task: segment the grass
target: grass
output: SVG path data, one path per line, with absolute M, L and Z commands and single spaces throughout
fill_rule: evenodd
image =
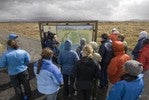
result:
M 136 43 L 138 39 L 138 33 L 145 30 L 145 31 L 149 32 L 149 22 L 99 22 L 98 33 L 97 38 L 97 42 L 100 43 L 99 38 L 102 33 L 111 33 L 111 31 L 114 27 L 118 29 L 120 33 L 124 34 L 127 37 L 125 38 L 128 44 L 128 48 L 129 46 L 130 50 L 132 50 L 136 44 Z M 0 23 L 0 31 L 13 32 L 17 34 L 20 34 L 25 36 L 28 37 L 36 39 L 40 39 L 39 34 L 39 30 L 38 23 L 24 23 L 18 22 L 20 23 Z M 59 35 L 59 39 L 61 40 L 65 33 L 71 33 L 72 37 L 70 39 L 75 43 L 77 43 L 79 41 L 80 37 L 85 37 L 89 41 L 91 37 L 90 31 L 86 30 L 79 30 L 81 31 L 75 30 L 77 31 L 69 30 L 61 30 L 63 31 L 58 31 Z M 69 35 L 67 34 L 67 37 L 66 35 L 65 39 L 69 37 Z M 0 46 L 1 49 L 3 47 L 1 46 Z

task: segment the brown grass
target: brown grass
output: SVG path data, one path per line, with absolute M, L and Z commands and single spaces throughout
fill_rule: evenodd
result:
M 149 22 L 99 22 L 98 32 L 98 36 L 99 38 L 100 34 L 105 33 L 110 33 L 111 31 L 114 27 L 118 29 L 120 32 L 121 33 L 125 35 L 126 36 L 126 40 L 130 49 L 133 49 L 136 44 L 138 38 L 138 34 L 140 31 L 144 31 L 144 30 L 148 32 L 149 32 Z M 0 23 L 0 31 L 2 31 L 13 32 L 17 34 L 21 34 L 28 37 L 37 39 L 41 38 L 39 36 L 39 30 L 38 23 Z M 96 42 L 99 42 L 99 39 L 97 39 L 98 41 Z

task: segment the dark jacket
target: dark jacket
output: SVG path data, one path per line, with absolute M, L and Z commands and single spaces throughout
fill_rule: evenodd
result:
M 139 39 L 135 47 L 132 52 L 133 58 L 135 60 L 137 60 L 139 55 L 139 51 L 143 48 L 143 41 L 147 38 L 145 37 L 140 39 Z
M 102 58 L 101 63 L 101 68 L 105 66 L 108 66 L 109 63 L 112 58 L 113 58 L 114 54 L 112 44 L 110 41 L 111 40 L 105 40 L 100 43 L 102 43 L 99 49 L 99 54 L 100 54 Z
M 76 79 L 76 84 L 75 84 L 77 89 L 91 89 L 93 85 L 93 80 L 99 78 L 99 68 L 97 64 L 96 66 L 96 64 L 91 58 L 83 57 L 84 58 L 80 58 L 82 59 L 77 61 L 75 66 L 73 70 L 73 75 Z

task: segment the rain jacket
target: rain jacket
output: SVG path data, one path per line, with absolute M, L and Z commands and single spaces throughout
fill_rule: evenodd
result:
M 114 53 L 115 57 L 111 59 L 111 60 L 108 66 L 108 71 L 107 69 L 108 73 L 110 82 L 113 84 L 120 80 L 121 74 L 122 76 L 124 72 L 123 71 L 123 67 L 122 66 L 126 61 L 131 59 L 129 55 L 125 54 L 124 48 L 124 44 L 120 41 L 115 41 L 113 44 Z
M 1 58 L 0 59 L 0 67 L 7 67 L 8 69 L 8 74 L 11 75 L 15 75 L 24 71 L 27 70 L 27 64 L 29 64 L 30 60 L 30 55 L 24 50 L 19 49 L 15 50 L 16 49 L 9 48 L 9 50 L 3 54 Z
M 34 72 L 36 76 L 37 80 L 37 88 L 40 93 L 47 94 L 52 94 L 58 91 L 60 87 L 60 86 L 63 82 L 63 78 L 61 73 L 57 66 L 53 64 L 51 60 L 42 59 L 42 66 L 40 70 L 39 74 L 37 74 L 37 69 L 38 63 L 37 61 L 34 65 Z
M 139 74 L 137 79 L 129 82 L 125 81 L 127 80 L 122 80 L 113 85 L 113 86 L 110 91 L 107 97 L 107 100 L 139 100 L 139 98 L 142 92 L 144 87 L 143 74 Z
M 62 70 L 61 68 L 62 72 L 62 74 L 69 75 L 71 74 L 72 69 L 75 64 L 77 60 L 79 60 L 78 54 L 73 50 L 71 50 L 71 48 L 72 44 L 70 40 L 66 40 L 64 46 L 64 50 L 61 51 L 58 57 L 58 62 L 61 66 Z
M 143 64 L 143 67 L 144 71 L 149 70 L 149 44 L 146 44 L 140 51 L 139 58 L 138 56 L 138 61 Z

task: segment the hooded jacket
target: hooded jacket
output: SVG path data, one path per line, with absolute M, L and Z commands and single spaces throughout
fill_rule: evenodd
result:
M 146 44 L 140 51 L 139 58 L 138 56 L 138 61 L 143 64 L 143 69 L 144 71 L 149 70 L 149 44 Z
M 30 60 L 30 55 L 24 50 L 17 49 L 17 50 L 10 48 L 9 49 L 9 50 L 3 54 L 3 55 L 0 59 L 0 67 L 7 67 L 8 69 L 8 74 L 11 75 L 15 75 L 24 71 L 27 70 L 27 64 L 29 64 Z
M 62 74 L 69 75 L 71 74 L 72 69 L 75 64 L 78 59 L 79 61 L 79 58 L 77 54 L 74 50 L 71 50 L 72 42 L 70 40 L 66 40 L 64 46 L 64 50 L 61 51 L 58 57 L 58 62 L 61 66 L 62 67 L 61 71 L 62 69 Z
M 128 82 L 125 80 L 120 81 L 115 84 L 114 84 L 109 93 L 107 97 L 107 100 L 138 100 L 140 95 L 141 95 L 142 92 L 144 88 L 143 74 L 139 74 L 137 79 L 132 81 Z
M 129 55 L 125 54 L 124 48 L 124 44 L 120 41 L 115 41 L 113 44 L 114 53 L 115 57 L 111 59 L 111 60 L 108 66 L 108 71 L 107 69 L 108 73 L 110 82 L 113 84 L 120 80 L 121 74 L 122 76 L 124 72 L 123 71 L 123 67 L 122 66 L 126 61 L 131 59 Z
M 42 59 L 42 66 L 40 70 L 39 74 L 37 74 L 37 69 L 38 63 L 37 61 L 34 65 L 34 72 L 36 76 L 37 80 L 37 87 L 39 92 L 45 94 L 52 94 L 58 91 L 60 87 L 60 86 L 63 82 L 63 78 L 61 73 L 57 66 L 53 64 L 51 60 L 49 59 L 50 60 L 44 59 Z

